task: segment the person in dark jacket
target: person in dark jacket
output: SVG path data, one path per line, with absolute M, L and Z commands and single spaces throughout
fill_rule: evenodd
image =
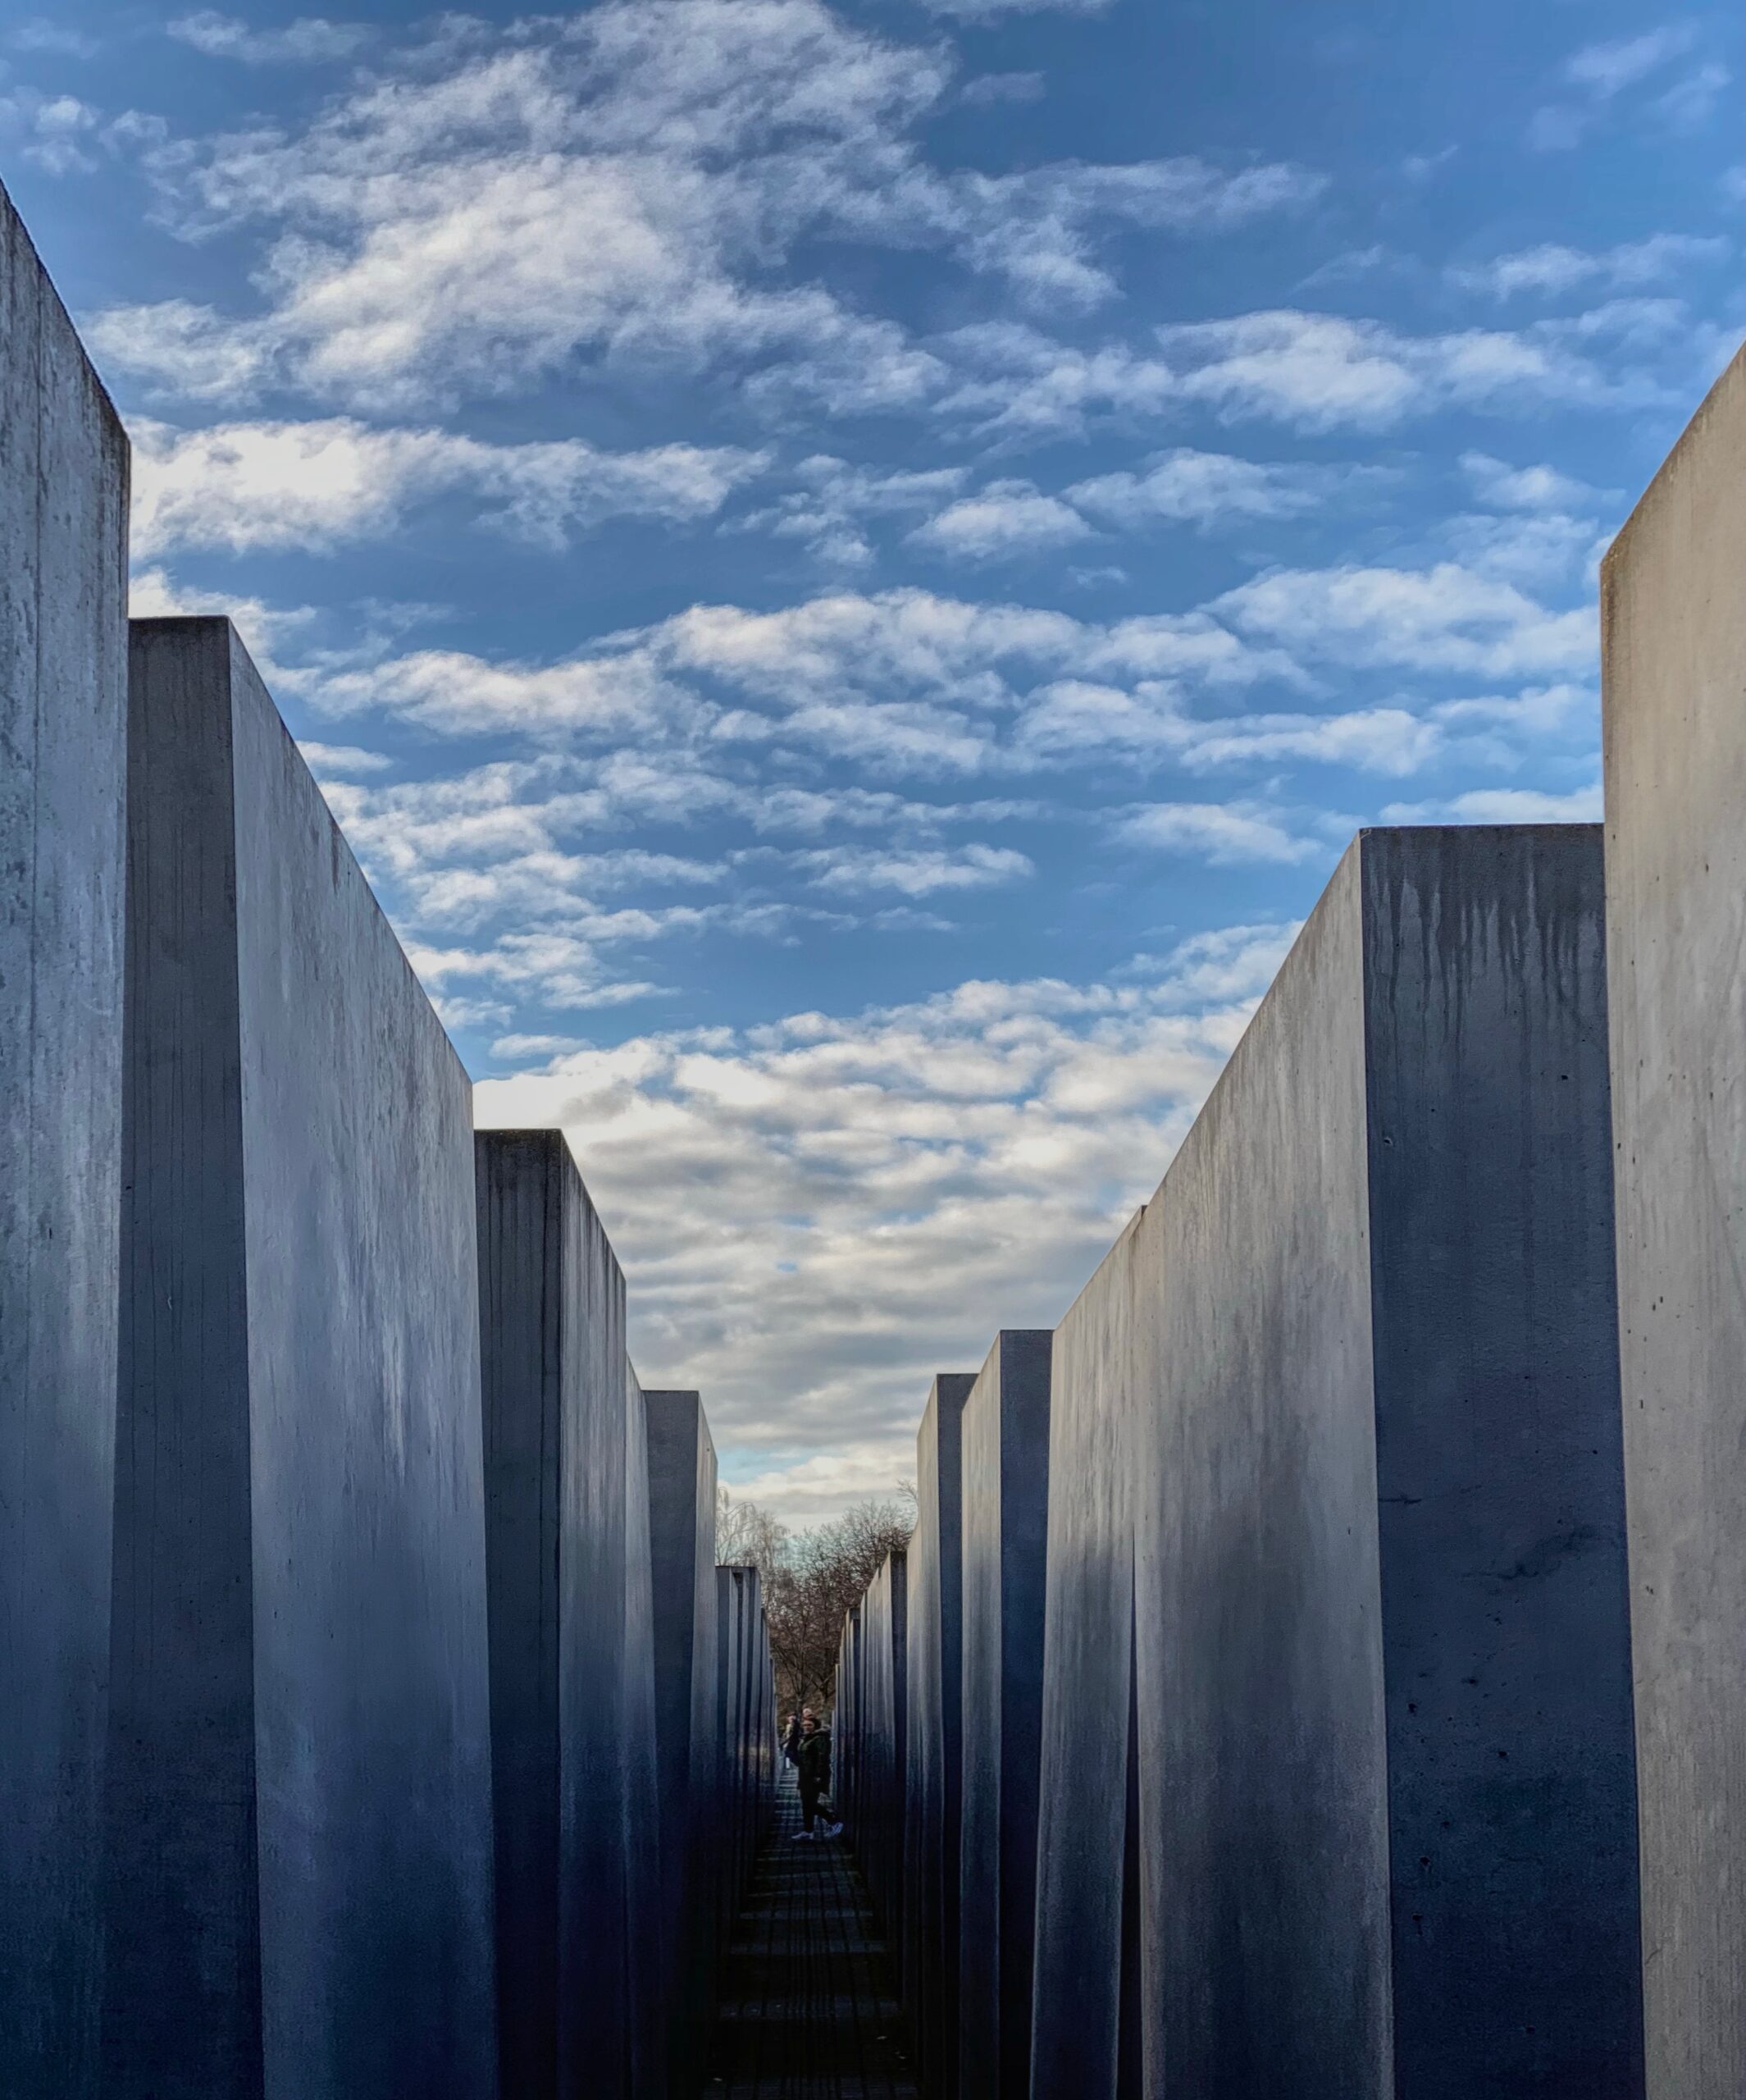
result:
M 831 1735 L 809 1712 L 803 1719 L 801 1740 L 796 1760 L 804 1828 L 795 1835 L 800 1839 L 814 1839 L 818 1834 L 814 1827 L 818 1815 L 820 1798 L 829 1790 L 832 1765 Z M 836 1836 L 841 1825 L 827 1823 L 823 1828 L 824 1836 Z

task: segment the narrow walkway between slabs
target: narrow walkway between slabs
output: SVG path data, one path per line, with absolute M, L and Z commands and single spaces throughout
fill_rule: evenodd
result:
M 801 1819 L 792 1775 L 785 1767 L 772 1834 L 759 1860 L 727 1963 L 708 2100 L 919 2100 L 904 2051 L 893 1979 L 861 1877 L 842 1841 L 794 1842 Z

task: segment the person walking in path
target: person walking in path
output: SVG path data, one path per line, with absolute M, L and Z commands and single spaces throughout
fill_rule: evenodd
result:
M 814 1840 L 818 1834 L 814 1827 L 821 1797 L 828 1791 L 831 1778 L 832 1754 L 830 1733 L 809 1710 L 803 1718 L 801 1737 L 796 1761 L 804 1828 L 796 1834 L 797 1840 Z M 840 1831 L 841 1824 L 826 1824 L 823 1835 L 834 1836 Z

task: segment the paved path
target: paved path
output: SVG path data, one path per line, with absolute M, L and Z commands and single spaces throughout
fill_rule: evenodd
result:
M 917 2089 L 900 2048 L 897 2010 L 883 1943 L 876 1933 L 864 1883 L 841 1842 L 793 1842 L 800 1822 L 798 1797 L 791 1782 L 779 1790 L 775 1831 L 759 1860 L 727 1965 L 709 2100 L 917 2100 Z

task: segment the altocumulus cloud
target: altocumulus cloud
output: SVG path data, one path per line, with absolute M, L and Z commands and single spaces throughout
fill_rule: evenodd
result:
M 807 1521 L 909 1472 L 914 1412 L 935 1370 L 978 1365 L 993 1326 L 1053 1323 L 1136 1203 L 1148 1195 L 1278 964 L 1292 929 L 1262 924 L 1202 935 L 1110 986 L 971 981 L 928 1000 L 842 1017 L 800 1012 L 762 1028 L 655 1034 L 555 1056 L 547 1070 L 480 1084 L 476 1112 L 482 1125 L 562 1125 L 621 1254 L 637 1279 L 631 1346 L 645 1378 L 707 1382 L 718 1436 L 773 1461 L 757 1491 L 785 1516 Z
M 1108 167 L 1073 162 L 996 176 L 933 167 L 917 145 L 916 127 L 947 95 L 954 62 L 941 45 L 903 43 L 850 25 L 814 0 L 617 0 L 577 15 L 495 34 L 476 25 L 399 53 L 299 129 L 265 126 L 146 155 L 171 219 L 185 232 L 261 228 L 266 305 L 239 314 L 179 300 L 112 309 L 93 319 L 90 334 L 105 359 L 173 395 L 235 402 L 284 383 L 355 409 L 394 408 L 514 389 L 584 356 L 669 358 L 683 366 L 793 356 L 865 404 L 924 397 L 940 367 L 890 321 L 861 314 L 819 283 L 771 283 L 771 267 L 811 235 L 945 253 L 1030 298 L 1089 306 L 1113 295 L 1116 283 L 1099 254 L 1099 229 L 1125 226 L 1210 234 L 1313 199 L 1321 179 L 1282 163 L 1222 169 L 1191 156 Z M 202 16 L 181 25 L 206 47 L 249 56 L 240 25 Z

